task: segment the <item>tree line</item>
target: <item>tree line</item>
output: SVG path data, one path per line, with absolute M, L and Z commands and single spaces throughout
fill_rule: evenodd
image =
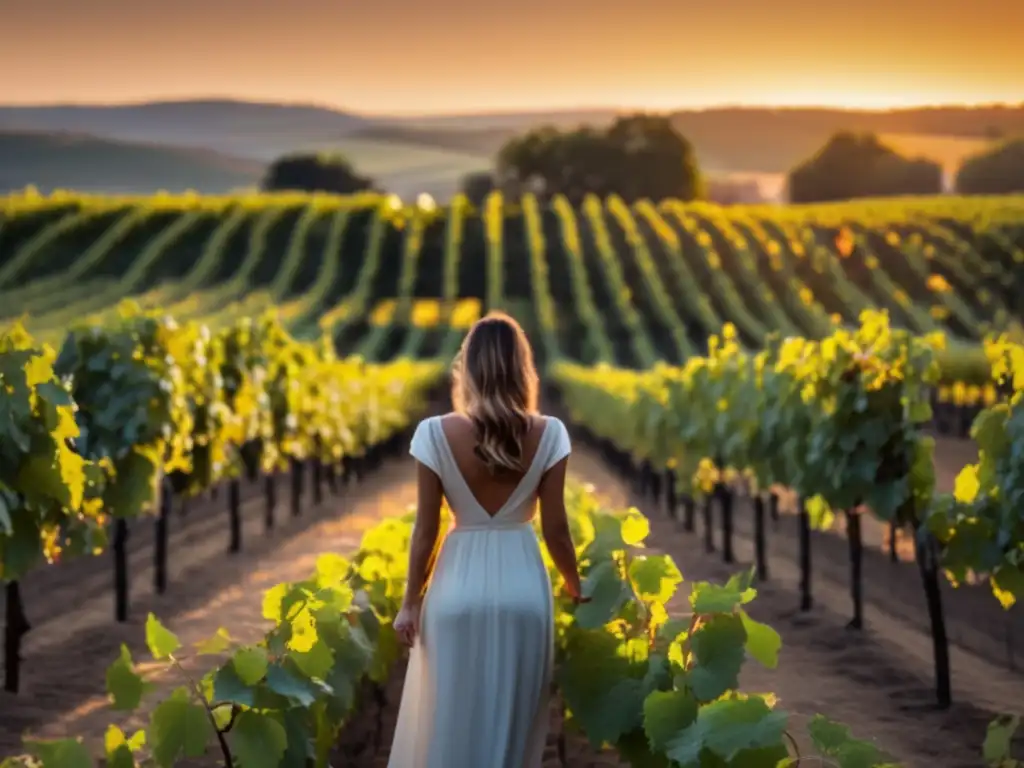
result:
M 619 196 L 626 200 L 677 198 L 682 200 L 709 199 L 723 203 L 752 202 L 749 183 L 708 180 L 700 170 L 692 143 L 675 128 L 669 116 L 639 113 L 620 117 L 606 127 L 583 126 L 566 130 L 544 125 L 507 141 L 497 154 L 494 171 L 469 174 L 462 179 L 462 191 L 477 205 L 494 189 L 515 198 L 529 191 L 544 199 L 563 194 L 576 206 L 589 194 Z M 856 198 L 943 194 L 944 189 L 942 165 L 928 159 L 903 156 L 873 133 L 844 131 L 834 134 L 819 151 L 792 169 L 787 176 L 788 199 L 793 203 L 829 202 Z M 364 191 L 380 191 L 373 179 L 359 174 L 348 159 L 337 153 L 292 153 L 271 163 L 261 186 L 266 191 L 315 191 L 348 194 Z M 960 195 L 1024 193 L 1024 138 L 1006 140 L 964 161 L 956 174 L 954 189 Z

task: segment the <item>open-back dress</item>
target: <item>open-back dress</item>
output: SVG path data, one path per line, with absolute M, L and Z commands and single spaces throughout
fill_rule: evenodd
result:
M 532 463 L 508 499 L 492 517 L 476 498 L 459 470 L 439 416 L 421 421 L 413 436 L 409 453 L 439 476 L 455 521 L 442 545 L 421 609 L 420 630 L 411 652 L 388 768 L 540 768 L 548 728 L 550 684 L 554 651 L 554 629 L 552 587 L 532 524 L 537 505 L 538 484 L 546 471 L 570 453 L 570 439 L 562 421 L 548 416 Z

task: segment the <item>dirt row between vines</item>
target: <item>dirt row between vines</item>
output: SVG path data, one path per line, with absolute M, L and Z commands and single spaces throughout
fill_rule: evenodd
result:
M 98 741 L 109 722 L 138 727 L 144 713 L 126 720 L 106 707 L 103 673 L 123 642 L 144 659 L 143 622 L 151 609 L 188 644 L 208 636 L 223 625 L 240 641 L 255 641 L 266 630 L 260 609 L 263 590 L 275 583 L 306 576 L 321 552 L 353 552 L 365 530 L 386 515 L 402 512 L 416 498 L 411 463 L 401 460 L 389 462 L 362 483 L 291 520 L 281 504 L 279 527 L 269 536 L 262 529 L 263 498 L 258 488 L 247 489 L 243 506 L 245 550 L 227 557 L 227 516 L 224 499 L 196 505 L 185 519 L 173 518 L 168 593 L 152 594 L 151 539 L 143 529 L 131 540 L 132 615 L 125 625 L 113 621 L 109 557 L 69 564 L 42 572 L 35 585 L 25 582 L 29 617 L 34 626 L 25 646 L 23 690 L 19 695 L 0 694 L 0 755 L 15 753 L 23 733 L 52 738 L 76 733 Z M 781 631 L 784 646 L 779 670 L 764 671 L 750 664 L 742 682 L 747 691 L 775 691 L 797 728 L 813 713 L 822 712 L 845 722 L 858 734 L 872 737 L 909 767 L 933 763 L 954 768 L 980 765 L 979 748 L 990 713 L 1019 707 L 1024 678 L 984 659 L 984 654 L 953 646 L 955 708 L 941 713 L 932 708 L 930 644 L 926 630 L 909 618 L 924 607 L 912 565 L 866 566 L 867 627 L 861 633 L 845 629 L 849 610 L 844 559 L 827 551 L 828 537 L 843 545 L 834 534 L 815 537 L 815 608 L 807 613 L 796 613 L 795 523 L 783 517 L 777 530 L 769 530 L 771 581 L 762 587 L 751 613 Z M 740 522 L 736 545 L 739 564 L 727 565 L 702 551 L 702 536 L 685 533 L 648 503 L 638 503 L 652 519 L 652 541 L 675 558 L 687 580 L 723 579 L 749 561 L 752 547 Z M 354 766 L 384 766 L 397 712 L 403 668 L 399 665 L 389 685 L 382 713 L 369 705 L 346 730 L 343 747 Z M 578 443 L 570 464 L 574 476 L 592 484 L 612 505 L 635 503 L 626 483 L 611 473 L 592 451 Z M 577 738 L 568 739 L 567 764 L 581 768 L 618 765 L 613 755 L 599 753 Z M 953 610 L 948 620 L 954 641 L 977 623 Z M 555 726 L 544 767 L 558 765 Z M 670 608 L 686 611 L 685 587 Z M 741 506 L 736 520 L 746 518 Z

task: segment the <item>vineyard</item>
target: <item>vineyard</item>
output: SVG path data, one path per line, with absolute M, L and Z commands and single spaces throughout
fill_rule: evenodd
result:
M 246 198 L 157 197 L 125 200 L 58 195 L 50 198 L 16 197 L 5 200 L 0 231 L 0 311 L 11 320 L 26 314 L 28 329 L 41 340 L 59 342 L 70 323 L 83 318 L 102 322 L 120 298 L 133 297 L 142 305 L 217 326 L 276 305 L 287 328 L 299 339 L 331 335 L 341 353 L 357 352 L 370 359 L 445 357 L 482 308 L 506 308 L 527 325 L 546 359 L 562 356 L 588 365 L 599 361 L 639 369 L 660 360 L 676 363 L 706 351 L 706 338 L 731 321 L 745 347 L 758 349 L 771 332 L 817 339 L 831 332 L 834 320 L 854 325 L 864 308 L 886 308 L 895 324 L 920 334 L 944 331 L 951 339 L 946 379 L 979 383 L 989 379 L 985 362 L 973 343 L 1019 318 L 1024 307 L 1023 198 L 931 199 L 782 208 L 735 208 L 590 198 L 578 211 L 557 197 L 548 206 L 529 196 L 514 205 L 493 194 L 479 211 L 459 197 L 443 210 L 427 199 L 413 207 L 379 196 L 345 198 L 269 196 Z
M 548 403 L 574 425 L 577 441 L 615 470 L 645 511 L 608 512 L 585 489 L 572 491 L 572 522 L 592 603 L 575 609 L 552 570 L 559 601 L 559 696 L 569 714 L 566 729 L 635 766 L 772 766 L 807 749 L 843 767 L 889 765 L 882 751 L 823 716 L 793 724 L 771 695 L 739 692 L 744 658 L 775 668 L 782 638 L 747 610 L 781 558 L 799 571 L 797 611 L 810 615 L 815 605 L 814 572 L 848 582 L 851 631 L 864 631 L 866 603 L 912 621 L 913 588 L 921 596 L 938 707 L 955 706 L 955 663 L 968 651 L 994 665 L 1005 633 L 1007 686 L 1020 682 L 1013 651 L 1024 631 L 1017 601 L 1024 593 L 1023 449 L 1024 198 L 932 199 L 766 208 L 588 198 L 581 208 L 528 196 L 512 204 L 494 193 L 478 210 L 461 196 L 442 209 L 427 198 L 405 207 L 396 198 L 303 196 L 102 198 L 61 195 L 8 197 L 0 210 L 0 458 L 0 577 L 5 581 L 5 688 L 18 692 L 34 597 L 62 588 L 58 574 L 109 550 L 113 573 L 113 620 L 129 622 L 141 537 L 155 595 L 189 589 L 169 576 L 174 507 L 186 499 L 207 513 L 228 507 L 226 552 L 241 555 L 245 506 L 260 502 L 266 531 L 281 525 L 277 487 L 287 479 L 291 519 L 358 484 L 406 447 L 409 425 L 438 404 L 444 373 L 467 328 L 488 309 L 503 308 L 525 325 L 543 369 Z M 162 766 L 207 755 L 245 766 L 349 764 L 337 745 L 359 724 L 357 703 L 381 699 L 400 659 L 391 626 L 404 583 L 410 519 L 394 517 L 367 531 L 355 552 L 319 558 L 314 576 L 270 589 L 261 610 L 274 627 L 251 642 L 236 642 L 228 626 L 199 644 L 196 654 L 227 657 L 196 681 L 185 673 L 183 643 L 151 613 L 143 631 L 153 662 L 137 663 L 126 646 L 108 648 L 106 684 L 115 712 L 133 712 L 153 693 L 152 670 L 181 678 L 180 687 L 157 695 L 142 732 L 108 729 L 102 751 L 121 767 L 151 756 Z M 658 512 L 671 524 L 672 536 L 702 533 L 698 548 L 740 572 L 723 584 L 695 581 L 687 592 L 673 557 L 649 550 Z M 89 746 L 72 738 L 27 744 L 45 767 L 77 768 L 89 760 Z M 1015 721 L 1005 717 L 974 736 L 988 763 L 1006 768 Z M 955 480 L 943 488 L 950 459 L 936 447 L 969 435 L 982 453 L 955 466 Z M 1010 698 L 994 694 L 985 721 L 1011 707 Z M 794 512 L 792 551 L 785 533 L 787 510 Z M 553 748 L 566 763 L 564 730 Z M 834 557 L 837 529 L 849 549 Z M 877 542 L 892 562 L 872 559 Z M 812 550 L 833 561 L 812 566 Z

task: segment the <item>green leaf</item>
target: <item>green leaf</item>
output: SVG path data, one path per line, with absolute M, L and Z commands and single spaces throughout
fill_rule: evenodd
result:
M 577 607 L 574 616 L 577 624 L 583 628 L 590 629 L 601 627 L 611 621 L 630 593 L 624 581 L 620 577 L 617 565 L 611 561 L 602 561 L 590 570 L 582 587 L 583 594 L 592 600 Z
M 135 761 L 133 752 L 141 748 L 145 742 L 145 732 L 141 730 L 136 733 L 130 741 L 120 728 L 112 724 L 108 728 L 105 734 L 104 747 L 108 768 L 133 768 Z
M 133 754 L 126 744 L 122 744 L 106 752 L 106 762 L 107 768 L 133 768 L 135 765 L 135 759 Z
M 227 630 L 222 627 L 217 630 L 215 634 L 208 638 L 200 641 L 195 644 L 198 655 L 218 655 L 228 650 L 233 642 L 233 640 Z
M 204 754 L 207 744 L 214 734 L 205 709 L 191 702 L 187 690 L 179 688 L 166 700 L 158 705 L 151 714 L 149 733 L 152 745 L 153 756 L 159 765 L 169 768 L 180 758 L 197 758 Z
M 739 753 L 751 750 L 766 750 L 758 764 L 773 766 L 788 755 L 781 740 L 788 719 L 785 714 L 772 711 L 761 697 L 721 699 L 700 708 L 696 722 L 673 740 L 666 750 L 670 758 L 685 766 L 701 766 L 700 753 L 705 748 L 727 762 L 731 762 Z
M 106 485 L 103 497 L 104 509 L 114 516 L 125 518 L 138 516 L 152 504 L 156 496 L 157 488 L 158 467 L 153 459 L 139 450 L 135 449 L 116 463 L 116 477 Z
M 994 594 L 1004 609 L 1008 610 L 1014 606 L 1018 600 L 1024 598 L 1024 571 L 1020 566 L 1012 565 L 1000 566 L 992 575 L 990 581 Z
M 263 618 L 276 622 L 280 622 L 282 618 L 282 602 L 290 590 L 290 585 L 281 583 L 274 586 L 265 592 L 262 604 L 262 614 Z
M 164 627 L 153 613 L 148 613 L 145 629 L 147 647 L 155 659 L 162 659 L 167 658 L 182 646 L 176 636 Z
M 987 763 L 991 764 L 1000 765 L 1011 758 L 1011 750 L 1013 739 L 1021 720 L 1020 716 L 1000 715 L 990 722 L 987 728 L 986 735 L 983 746 L 983 756 Z
M 694 664 L 689 673 L 689 683 L 695 695 L 702 701 L 712 701 L 727 691 L 737 688 L 739 673 L 745 658 L 746 633 L 741 619 L 734 615 L 716 615 L 698 629 L 691 637 L 691 647 L 694 657 Z
M 620 762 L 633 768 L 670 768 L 668 758 L 662 753 L 652 749 L 642 728 L 637 728 L 622 736 L 618 741 L 615 746 Z
M 260 681 L 267 672 L 268 662 L 266 650 L 256 646 L 238 649 L 232 657 L 232 665 L 240 680 L 247 685 L 253 685 Z
M 229 734 L 231 753 L 236 756 L 242 768 L 277 768 L 288 745 L 284 726 L 276 718 L 249 710 L 239 714 Z
M 828 503 L 823 497 L 819 495 L 805 500 L 804 507 L 808 515 L 810 527 L 815 530 L 829 530 L 834 523 L 835 515 Z
M 627 515 L 623 518 L 621 530 L 621 536 L 624 543 L 628 546 L 637 546 L 641 545 L 650 533 L 650 525 L 648 519 L 637 509 L 634 507 L 629 509 Z
M 821 715 L 816 715 L 808 722 L 808 733 L 816 749 L 825 754 L 831 754 L 850 738 L 850 732 L 848 727 Z
M 92 768 L 93 764 L 92 758 L 81 740 L 75 739 L 39 740 L 25 739 L 25 747 L 40 760 L 43 768 Z
M 42 559 L 42 554 L 40 546 L 40 537 L 41 533 L 37 522 L 21 516 L 14 528 L 12 536 L 0 536 L 0 577 L 7 581 L 12 581 L 16 580 L 26 573 Z
M 679 689 L 670 691 L 654 691 L 647 696 L 643 703 L 644 719 L 644 729 L 651 748 L 657 751 L 665 750 L 669 742 L 680 732 L 694 723 L 698 713 L 698 702 L 689 691 Z
M 642 725 L 643 702 L 648 692 L 642 679 L 648 665 L 633 662 L 625 656 L 620 639 L 604 629 L 578 630 L 573 631 L 568 639 L 565 654 L 557 672 L 558 684 L 573 715 L 581 724 L 591 743 L 615 742 L 620 736 Z
M 682 576 L 671 557 L 667 555 L 639 556 L 632 559 L 629 568 L 629 574 L 638 595 L 642 600 L 658 602 L 664 604 L 674 595 L 678 586 L 683 580 Z
M 302 706 L 307 707 L 313 704 L 317 697 L 318 690 L 311 682 L 303 680 L 277 664 L 271 664 L 267 671 L 266 678 L 266 685 L 272 691 L 289 699 Z
M 310 763 L 315 761 L 315 751 L 312 746 L 309 720 L 307 711 L 302 708 L 291 708 L 283 711 L 283 722 L 286 734 L 287 745 L 285 753 L 281 761 L 282 768 L 306 768 Z
M 74 404 L 71 396 L 68 391 L 61 386 L 55 381 L 46 381 L 36 385 L 36 393 L 51 404 L 57 406 L 70 406 Z
M 146 683 L 140 675 L 135 672 L 133 661 L 126 645 L 122 643 L 119 657 L 108 668 L 106 674 L 106 689 L 112 699 L 111 706 L 113 710 L 131 711 L 138 707 L 144 694 L 153 687 Z
M 594 529 L 594 537 L 586 549 L 587 558 L 594 562 L 604 561 L 610 558 L 613 554 L 622 550 L 625 545 L 622 533 L 622 519 L 609 514 L 595 514 L 592 518 Z
M 313 678 L 323 678 L 327 676 L 334 664 L 334 655 L 331 648 L 319 637 L 314 644 L 308 651 L 290 653 L 291 657 L 296 666 L 307 676 Z
M 693 584 L 690 599 L 694 612 L 700 614 L 712 614 L 731 613 L 742 604 L 749 603 L 756 595 L 755 589 L 738 584 L 728 583 L 724 585 L 719 585 L 707 582 L 697 582 Z
M 777 667 L 778 661 L 778 655 L 781 648 L 781 638 L 778 632 L 768 625 L 753 620 L 746 612 L 741 610 L 739 614 L 746 634 L 746 651 L 766 668 L 773 669 Z
M 254 690 L 240 680 L 232 663 L 228 662 L 213 674 L 213 687 L 212 700 L 218 703 L 233 703 L 248 707 L 254 706 L 255 696 Z
M 893 764 L 886 754 L 869 742 L 853 738 L 848 728 L 821 715 L 815 715 L 808 724 L 808 732 L 816 749 L 823 755 L 834 759 L 840 768 L 884 768 Z
M 316 562 L 316 576 L 318 584 L 322 587 L 332 586 L 341 583 L 348 573 L 351 566 L 348 560 L 336 553 L 326 553 L 319 556 Z
M 33 493 L 39 493 L 55 500 L 63 506 L 73 506 L 71 490 L 66 482 L 62 472 L 62 468 L 55 455 L 45 455 L 30 454 L 24 458 L 19 471 L 17 487 L 28 489 L 33 489 Z

